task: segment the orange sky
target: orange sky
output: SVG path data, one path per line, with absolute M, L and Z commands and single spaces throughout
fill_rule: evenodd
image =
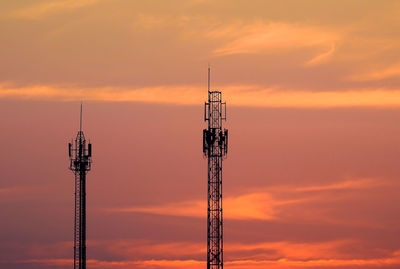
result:
M 94 147 L 93 168 L 88 177 L 88 269 L 143 269 L 204 268 L 206 255 L 206 162 L 202 155 L 203 104 L 206 99 L 207 65 L 212 67 L 212 88 L 221 89 L 227 103 L 230 140 L 228 157 L 224 164 L 225 267 L 237 269 L 400 268 L 399 174 L 400 138 L 400 1 L 329 0 L 231 1 L 190 0 L 140 1 L 118 0 L 7 0 L 0 3 L 0 172 L 0 267 L 15 269 L 54 268 L 71 268 L 73 231 L 73 175 L 68 169 L 67 142 L 76 135 L 80 100 L 84 101 L 84 130 Z

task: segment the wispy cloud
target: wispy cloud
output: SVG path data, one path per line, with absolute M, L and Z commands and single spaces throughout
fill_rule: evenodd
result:
M 282 205 L 291 203 L 302 202 L 299 200 L 293 200 L 277 201 L 272 196 L 267 193 L 252 193 L 231 197 L 224 198 L 224 218 L 248 220 L 270 220 L 276 218 L 276 207 Z M 150 206 L 132 207 L 109 209 L 114 212 L 139 212 L 163 215 L 197 217 L 206 217 L 206 202 L 202 200 L 195 200 L 193 201 L 187 201 L 162 205 Z
M 305 66 L 314 66 L 323 63 L 327 62 L 331 57 L 334 54 L 335 50 L 335 46 L 336 45 L 332 44 L 330 49 L 327 51 L 316 56 L 307 62 L 306 61 Z
M 0 194 L 6 194 L 15 192 L 17 189 L 15 188 L 0 188 Z
M 353 75 L 349 77 L 350 80 L 359 81 L 370 81 L 381 80 L 394 77 L 400 77 L 400 63 L 396 64 L 395 64 L 388 66 L 389 67 L 379 69 L 364 73 L 358 74 Z
M 254 259 L 226 260 L 225 265 L 230 268 L 241 269 L 248 269 L 271 268 L 276 269 L 295 268 L 357 268 L 360 266 L 379 266 L 379 268 L 393 268 L 393 266 L 400 265 L 400 251 L 395 251 L 386 256 L 371 258 L 343 258 L 329 257 L 328 253 L 325 258 L 291 258 L 283 257 L 271 259 Z M 109 268 L 127 269 L 132 267 L 145 268 L 156 268 L 165 269 L 180 268 L 197 269 L 204 268 L 205 264 L 204 260 L 186 259 L 159 259 L 137 260 L 129 260 L 107 261 L 103 260 L 89 259 L 86 263 L 92 268 L 98 269 Z M 15 264 L 29 263 L 32 264 L 40 264 L 45 268 L 54 268 L 54 266 L 66 266 L 72 264 L 72 259 L 29 259 L 31 260 L 14 261 Z M 7 264 L 7 261 L 0 261 L 0 264 Z M 297 249 L 297 252 L 301 252 L 301 249 Z M 304 245 L 300 246 L 297 247 L 304 247 Z M 322 248 L 319 252 L 324 250 Z
M 318 185 L 301 187 L 285 186 L 276 187 L 269 189 L 251 192 L 235 196 L 229 196 L 224 198 L 224 218 L 242 220 L 275 220 L 281 218 L 281 213 L 285 210 L 285 206 L 316 202 L 321 199 L 326 199 L 326 196 L 322 197 L 317 193 L 330 191 L 347 190 L 356 190 L 370 188 L 383 184 L 371 179 L 356 179 L 324 185 Z M 203 200 L 191 200 L 179 202 L 159 205 L 139 206 L 106 209 L 112 212 L 129 213 L 147 213 L 151 214 L 175 216 L 196 217 L 206 217 L 206 202 Z M 304 193 L 314 192 L 314 195 Z
M 400 257 L 399 253 L 395 253 L 394 255 L 390 257 L 363 259 L 337 259 L 333 258 L 321 259 L 299 260 L 287 259 L 284 258 L 276 260 L 242 260 L 238 261 L 228 262 L 230 268 L 241 269 L 245 269 L 250 268 L 255 269 L 266 268 L 266 267 L 274 269 L 297 268 L 358 268 L 364 266 L 373 266 L 379 268 L 395 268 L 392 266 L 400 265 Z
M 276 22 L 269 23 L 261 22 L 257 22 L 252 24 L 238 24 L 222 27 L 208 33 L 207 36 L 214 38 L 219 38 L 232 39 L 213 51 L 217 55 L 244 54 L 265 54 L 275 52 L 278 50 L 289 50 L 301 48 L 329 48 L 328 52 L 316 56 L 306 63 L 310 65 L 319 63 L 328 59 L 333 54 L 334 50 L 335 44 L 341 37 L 339 33 L 313 26 Z
M 277 88 L 267 88 L 262 86 L 252 85 L 221 85 L 218 88 L 223 90 L 225 100 L 231 105 L 242 106 L 269 107 L 325 108 L 336 107 L 396 107 L 400 106 L 400 90 L 388 90 L 384 89 L 368 90 L 326 91 L 321 92 L 281 90 Z M 87 100 L 107 102 L 133 102 L 156 103 L 183 105 L 196 105 L 203 102 L 206 98 L 206 93 L 204 87 L 192 86 L 167 86 L 136 88 L 121 88 L 115 87 L 87 88 L 76 86 L 51 86 L 47 85 L 31 86 L 17 88 L 8 86 L 4 84 L 0 86 L 0 98 L 9 98 L 72 101 L 83 100 Z
M 206 251 L 206 246 L 204 243 L 200 243 L 188 241 L 166 242 L 156 242 L 149 240 L 140 240 L 120 239 L 122 240 L 100 241 L 90 242 L 91 246 L 92 245 L 100 246 L 100 248 L 106 248 L 110 254 L 120 256 L 126 259 L 131 259 L 136 256 L 139 260 L 142 257 L 156 257 L 160 259 L 171 257 L 185 257 L 196 256 L 200 255 Z
M 337 240 L 335 241 L 309 242 L 306 243 L 302 242 L 294 242 L 284 241 L 272 242 L 250 243 L 246 244 L 240 243 L 233 243 L 226 247 L 227 252 L 250 252 L 260 250 L 258 253 L 254 253 L 251 255 L 254 260 L 262 260 L 268 258 L 272 260 L 284 257 L 285 259 L 300 260 L 305 260 L 318 259 L 330 257 L 343 258 L 347 253 L 341 253 L 340 248 L 347 246 L 356 245 L 362 243 L 349 240 Z
M 235 268 L 264 268 L 264 267 L 281 269 L 286 268 L 317 268 L 321 267 L 332 268 L 349 268 L 349 266 L 388 265 L 400 265 L 400 251 L 395 250 L 375 248 L 371 250 L 362 246 L 366 243 L 359 240 L 337 240 L 302 242 L 280 241 L 265 241 L 250 243 L 231 241 L 225 248 L 225 262 L 227 266 Z M 96 240 L 87 242 L 91 247 L 102 251 L 99 253 L 107 253 L 107 260 L 99 259 L 96 251 L 92 252 L 93 258 L 88 260 L 88 264 L 92 268 L 100 269 L 105 268 L 158 268 L 162 269 L 177 268 L 204 268 L 204 259 L 200 258 L 206 255 L 206 242 L 185 241 L 165 242 L 146 240 L 120 239 L 118 240 Z M 62 258 L 45 258 L 54 255 L 60 257 L 59 250 L 64 249 L 64 253 L 61 257 L 65 256 L 65 250 L 68 245 L 72 247 L 72 242 L 60 242 L 50 245 L 60 249 L 56 252 L 49 246 L 41 246 L 37 258 L 10 261 L 2 260 L 0 264 L 39 264 L 45 268 L 50 268 L 68 266 L 72 263 L 72 259 Z M 350 248 L 355 250 L 350 253 L 346 250 Z
M 187 201 L 162 205 L 148 206 L 137 206 L 129 207 L 115 208 L 109 209 L 109 211 L 116 212 L 127 212 L 142 213 L 146 213 L 164 215 L 180 216 L 195 217 L 205 217 L 206 203 L 200 200 L 194 201 Z
M 169 259 L 171 260 L 164 259 L 134 260 L 120 260 L 112 261 L 92 259 L 88 259 L 87 262 L 88 267 L 98 269 L 108 269 L 112 268 L 121 269 L 142 268 L 147 269 L 145 268 L 151 269 L 158 268 L 163 269 L 184 268 L 195 269 L 204 267 L 205 263 L 204 261 L 192 260 L 187 259 L 177 260 Z M 69 266 L 74 263 L 72 259 L 28 259 L 30 260 L 12 261 L 0 261 L 0 265 L 3 264 L 39 264 L 45 268 L 49 268 Z
M 20 9 L 13 12 L 13 16 L 15 17 L 27 19 L 40 19 L 48 15 L 61 13 L 67 11 L 76 9 L 92 5 L 100 1 L 101 0 L 51 0 L 53 1 L 42 2 L 38 2 L 34 4 Z
M 325 191 L 340 190 L 352 190 L 370 188 L 377 186 L 380 186 L 385 184 L 385 182 L 380 182 L 376 180 L 370 179 L 356 179 L 354 180 L 349 180 L 341 182 L 331 184 L 327 185 L 314 186 L 302 187 L 295 188 L 295 191 L 300 192 Z
M 11 186 L 13 187 L 8 187 L 0 188 L 0 202 L 7 201 L 7 202 L 12 201 L 17 201 L 19 202 L 38 199 L 38 194 L 49 191 L 49 187 L 45 186 L 47 187 L 41 186 L 42 187 L 34 186 Z

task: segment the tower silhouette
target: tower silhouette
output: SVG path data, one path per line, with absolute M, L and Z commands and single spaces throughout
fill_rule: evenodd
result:
M 205 103 L 204 116 L 204 120 L 208 122 L 208 128 L 203 130 L 203 152 L 208 160 L 208 175 L 207 232 L 207 269 L 223 269 L 223 222 L 222 199 L 222 162 L 227 153 L 228 145 L 228 129 L 222 129 L 222 123 L 226 118 L 226 103 L 222 102 L 222 93 L 219 91 L 210 91 L 210 68 L 208 68 L 208 102 Z
M 90 143 L 86 144 L 86 140 L 82 128 L 82 105 L 81 103 L 80 118 L 80 128 L 74 141 L 68 144 L 68 148 L 70 161 L 70 165 L 69 169 L 75 174 L 75 195 L 74 228 L 74 269 L 86 269 L 86 178 L 87 172 L 91 170 L 92 145 Z

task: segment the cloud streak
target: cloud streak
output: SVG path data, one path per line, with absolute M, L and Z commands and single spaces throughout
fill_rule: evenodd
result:
M 371 266 L 381 268 L 393 268 L 393 266 L 400 265 L 400 250 L 387 257 L 358 259 L 339 259 L 335 258 L 317 259 L 290 259 L 286 258 L 270 259 L 263 259 L 259 260 L 253 259 L 239 260 L 231 261 L 229 260 L 225 261 L 225 265 L 231 268 L 242 269 L 248 269 L 271 268 L 276 269 L 293 268 L 358 268 L 361 266 Z M 204 267 L 205 261 L 190 259 L 154 259 L 134 261 L 130 260 L 116 261 L 107 261 L 92 259 L 88 259 L 87 264 L 92 268 L 100 269 L 107 268 L 115 268 L 126 269 L 134 267 L 141 268 L 156 268 L 165 269 L 180 268 L 199 269 Z M 63 268 L 71 265 L 73 261 L 70 259 L 33 259 L 29 260 L 19 261 L 13 263 L 20 264 L 25 263 L 36 264 L 40 264 L 46 268 L 54 268 L 54 266 Z M 4 261 L 0 261 L 0 263 L 7 263 Z
M 277 88 L 267 88 L 255 85 L 225 85 L 217 88 L 222 89 L 226 101 L 231 105 L 237 106 L 270 107 L 316 108 L 351 107 L 400 107 L 400 90 L 388 90 L 384 89 L 366 90 L 330 91 L 318 92 L 281 90 Z M 202 103 L 206 98 L 206 92 L 203 87 L 189 86 L 168 86 L 136 88 L 127 88 L 109 87 L 95 88 L 51 86 L 44 85 L 23 87 L 19 88 L 11 87 L 4 84 L 0 86 L 0 99 L 22 99 L 27 100 L 34 99 L 45 100 L 74 101 L 85 100 L 107 102 L 133 102 L 154 103 L 184 105 L 197 105 Z
M 335 45 L 336 44 L 332 44 L 330 49 L 327 51 L 316 56 L 307 62 L 306 61 L 305 66 L 313 66 L 321 64 L 326 62 L 331 58 L 335 51 L 336 50 Z
M 303 192 L 322 191 L 343 190 L 353 190 L 371 188 L 376 186 L 380 186 L 384 184 L 383 182 L 377 182 L 376 180 L 368 179 L 360 179 L 358 180 L 350 180 L 332 184 L 328 185 L 314 186 L 305 187 L 301 187 L 294 189 L 298 192 Z
M 389 78 L 398 77 L 400 77 L 400 64 L 394 64 L 385 68 L 372 71 L 360 74 L 358 74 L 350 76 L 350 80 L 359 81 L 374 81 L 381 80 Z
M 71 10 L 77 9 L 88 6 L 92 5 L 98 2 L 100 0 L 54 0 L 47 2 L 37 3 L 33 5 L 22 8 L 13 12 L 13 16 L 17 18 L 27 19 L 32 20 L 36 20 L 41 19 L 47 16 L 60 13 Z
M 382 184 L 370 179 L 361 179 L 357 180 L 351 180 L 325 185 L 318 185 L 302 187 L 282 186 L 264 190 L 224 198 L 224 218 L 239 220 L 252 220 L 271 221 L 280 219 L 286 215 L 290 209 L 285 209 L 286 206 L 295 206 L 300 204 L 317 202 L 321 200 L 327 200 L 326 195 L 321 196 L 320 193 L 331 191 L 351 191 L 371 188 Z M 190 200 L 185 201 L 160 205 L 138 206 L 124 207 L 107 209 L 107 211 L 118 213 L 144 213 L 160 215 L 202 218 L 206 218 L 206 201 L 202 200 Z M 314 192 L 314 196 L 309 194 Z
M 313 26 L 277 22 L 270 23 L 260 22 L 251 24 L 244 25 L 236 24 L 223 27 L 210 32 L 205 35 L 214 38 L 219 38 L 224 37 L 232 40 L 214 50 L 215 54 L 220 56 L 236 54 L 269 54 L 274 53 L 278 50 L 290 50 L 304 48 L 330 48 L 327 52 L 317 55 L 306 63 L 306 65 L 315 65 L 319 63 L 327 61 L 331 57 L 335 50 L 335 43 L 342 38 L 340 34 L 331 30 L 323 29 Z
M 228 197 L 224 198 L 224 218 L 243 220 L 270 220 L 276 218 L 276 212 L 275 207 L 281 205 L 292 203 L 301 202 L 295 200 L 277 201 L 267 193 L 252 193 L 233 197 Z M 206 202 L 202 200 L 195 200 L 193 201 L 187 201 L 163 205 L 136 207 L 131 207 L 112 209 L 110 210 L 114 212 L 124 212 L 145 213 L 176 216 L 197 217 L 206 218 Z

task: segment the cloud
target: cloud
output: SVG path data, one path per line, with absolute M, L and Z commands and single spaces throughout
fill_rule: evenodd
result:
M 359 268 L 359 266 L 379 266 L 379 268 L 392 268 L 396 265 L 400 265 L 400 251 L 394 251 L 386 256 L 373 258 L 339 258 L 326 256 L 326 258 L 306 258 L 307 254 L 304 258 L 296 258 L 282 257 L 270 259 L 244 259 L 232 260 L 225 258 L 224 266 L 237 269 L 248 269 L 271 268 L 275 269 L 294 268 Z M 95 269 L 112 268 L 126 269 L 131 268 L 147 268 L 152 269 L 156 268 L 163 269 L 181 268 L 196 269 L 204 268 L 205 264 L 205 260 L 185 259 L 158 259 L 136 260 L 127 260 L 109 261 L 93 259 L 87 261 L 88 266 Z M 73 259 L 31 259 L 29 260 L 15 261 L 16 264 L 28 263 L 33 264 L 40 264 L 46 268 L 49 267 L 51 268 L 63 266 L 68 266 L 73 263 Z M 299 248 L 306 246 L 299 243 L 296 253 L 306 251 Z M 320 249 L 312 248 L 318 252 L 324 251 L 324 249 Z M 0 264 L 8 264 L 4 261 L 0 261 Z
M 310 202 L 320 197 L 300 197 L 280 198 L 278 194 L 298 192 L 296 193 L 329 191 L 336 190 L 352 190 L 365 188 L 369 188 L 380 185 L 376 181 L 369 179 L 362 179 L 358 180 L 352 180 L 326 185 L 321 185 L 302 187 L 283 186 L 256 192 L 252 192 L 240 195 L 228 197 L 224 197 L 224 218 L 242 220 L 271 220 L 278 219 L 282 207 L 288 205 Z M 150 213 L 151 214 L 176 216 L 197 217 L 206 218 L 206 201 L 202 200 L 192 200 L 187 201 L 150 206 L 137 206 L 108 209 L 111 211 L 116 212 Z
M 157 242 L 149 240 L 121 239 L 120 240 L 102 241 L 89 241 L 90 245 L 107 249 L 107 252 L 118 257 L 121 257 L 125 259 L 130 259 L 134 258 L 141 259 L 148 257 L 156 257 L 160 259 L 196 256 L 200 255 L 206 252 L 206 245 L 202 243 L 188 241 L 166 242 Z
M 400 265 L 400 251 L 395 249 L 382 249 L 377 246 L 371 249 L 362 240 L 341 240 L 316 241 L 304 242 L 280 241 L 242 242 L 231 240 L 224 248 L 226 266 L 234 268 L 275 268 L 280 269 L 289 268 L 348 268 L 353 266 L 386 265 Z M 88 245 L 91 249 L 92 257 L 87 263 L 92 268 L 98 269 L 107 268 L 157 268 L 161 269 L 184 268 L 203 268 L 205 264 L 206 246 L 205 242 L 183 241 L 167 242 L 133 239 L 89 240 Z M 30 247 L 41 249 L 37 251 L 29 251 L 38 256 L 34 258 L 10 261 L 4 260 L 0 261 L 2 265 L 15 264 L 40 264 L 43 268 L 66 267 L 73 263 L 71 258 L 65 258 L 67 246 L 72 246 L 72 242 L 57 242 L 52 244 L 40 246 L 36 244 Z M 108 259 L 101 259 L 104 255 Z M 348 249 L 354 250 L 349 253 Z M 57 252 L 53 248 L 58 248 Z
M 328 185 L 315 186 L 303 187 L 296 188 L 295 190 L 299 192 L 321 191 L 343 190 L 353 190 L 369 188 L 382 185 L 386 183 L 382 182 L 379 182 L 375 180 L 371 179 L 357 179 L 355 180 L 350 180 L 332 184 Z
M 233 197 L 224 197 L 224 218 L 244 220 L 268 220 L 275 219 L 276 217 L 275 207 L 280 205 L 298 202 L 300 201 L 277 201 L 267 193 L 251 193 Z M 194 217 L 206 217 L 206 201 L 202 200 L 195 200 L 193 201 L 187 201 L 162 205 L 151 206 L 133 207 L 110 209 L 114 212 L 137 212 L 164 215 Z
M 365 222 L 360 214 L 360 219 L 354 219 L 350 216 L 340 219 L 337 218 L 337 212 L 333 210 L 335 204 L 358 199 L 355 195 L 355 191 L 365 190 L 382 186 L 387 185 L 387 183 L 372 179 L 352 179 L 324 185 L 300 186 L 277 186 L 260 190 L 249 190 L 245 193 L 237 195 L 224 196 L 224 219 L 255 221 L 286 222 L 296 221 L 300 223 L 312 221 L 313 222 L 317 221 L 322 223 L 337 224 L 348 226 L 367 227 L 383 227 L 382 224 L 374 222 Z M 190 200 L 178 202 L 155 205 L 137 206 L 130 206 L 105 209 L 108 211 L 116 213 L 144 213 L 169 216 L 180 216 L 196 218 L 206 218 L 207 207 L 205 200 Z
M 130 269 L 134 268 L 153 269 L 157 268 L 162 269 L 185 268 L 194 269 L 200 268 L 204 268 L 205 263 L 204 261 L 190 260 L 170 260 L 154 259 L 133 261 L 129 260 L 115 261 L 111 261 L 92 259 L 87 259 L 87 266 L 91 268 L 100 269 L 118 268 L 119 269 Z M 16 261 L 14 262 L 0 261 L 0 266 L 3 262 L 3 264 L 39 264 L 45 268 L 67 268 L 73 264 L 73 259 L 30 259 L 28 260 Z
M 318 92 L 281 90 L 277 88 L 267 88 L 262 86 L 252 85 L 225 85 L 217 88 L 222 89 L 224 97 L 228 104 L 236 106 L 265 107 L 321 108 L 342 107 L 400 107 L 400 90 L 388 90 L 384 89 L 366 90 L 330 91 Z M 46 85 L 30 86 L 17 88 L 4 84 L 0 85 L 0 98 L 53 100 L 64 101 L 77 101 L 84 100 L 108 102 L 132 102 L 155 103 L 182 105 L 197 105 L 203 103 L 207 97 L 206 92 L 204 87 L 192 86 L 167 86 L 136 88 L 121 88 L 115 87 L 87 88 L 76 86 L 52 86 Z
M 366 73 L 353 75 L 349 77 L 350 80 L 359 81 L 370 81 L 381 80 L 394 77 L 400 77 L 400 63 L 398 64 L 391 65 L 385 68 L 376 70 L 369 72 Z
M 92 5 L 98 2 L 100 0 L 54 0 L 40 3 L 36 3 L 30 6 L 17 10 L 13 12 L 13 16 L 18 18 L 29 19 L 34 19 L 32 20 L 40 19 L 46 16 L 80 8 Z
M 114 208 L 109 211 L 116 212 L 127 212 L 142 213 L 146 213 L 164 215 L 180 216 L 195 217 L 204 217 L 205 215 L 206 206 L 205 202 L 200 200 L 194 201 L 187 201 L 163 205 L 149 206 L 130 207 Z
M 334 53 L 335 51 L 335 46 L 336 45 L 332 44 L 330 49 L 327 51 L 323 53 L 316 56 L 307 62 L 306 61 L 305 66 L 312 66 L 320 64 L 328 61 Z
M 316 92 L 306 91 L 282 91 L 271 89 L 264 89 L 260 88 L 257 92 L 247 91 L 241 91 L 237 88 L 234 89 L 226 87 L 224 92 L 229 104 L 244 106 L 267 107 L 286 107 L 309 108 L 321 108 L 344 107 L 396 107 L 400 105 L 400 91 L 394 90 L 377 89 L 375 90 L 363 90 L 333 91 Z M 251 89 L 250 85 L 247 89 Z M 251 87 L 254 89 L 257 87 Z
M 4 202 L 17 201 L 17 202 L 28 201 L 37 200 L 38 198 L 38 194 L 40 194 L 45 193 L 49 191 L 49 187 L 45 186 L 12 186 L 14 187 L 10 187 L 0 188 L 0 203 Z
M 392 257 L 375 258 L 367 259 L 337 259 L 333 258 L 323 259 L 299 260 L 286 259 L 284 258 L 277 260 L 243 260 L 228 262 L 230 268 L 241 269 L 245 269 L 250 268 L 252 269 L 267 268 L 277 269 L 292 268 L 347 268 L 345 269 L 354 268 L 360 268 L 360 266 L 380 266 L 376 268 L 393 268 L 394 265 L 400 265 L 400 257 L 399 253 L 395 253 Z
M 193 104 L 202 100 L 206 94 L 206 92 L 197 87 L 189 86 L 166 87 L 162 86 L 158 87 L 136 88 L 123 88 L 113 87 L 89 88 L 70 86 L 55 86 L 41 85 L 29 87 L 17 88 L 9 87 L 0 85 L 0 98 L 10 98 L 18 97 L 24 99 L 42 99 L 70 101 L 81 100 L 103 101 L 120 102 L 136 102 L 155 103 L 186 104 Z
M 334 53 L 335 44 L 340 38 L 340 34 L 329 30 L 313 26 L 276 22 L 269 23 L 261 22 L 245 25 L 237 24 L 223 27 L 210 32 L 206 35 L 213 38 L 217 38 L 234 39 L 214 50 L 215 55 L 248 54 L 265 54 L 285 50 L 289 50 L 303 48 L 330 48 L 327 52 L 316 56 L 306 64 L 311 65 L 326 61 Z
M 5 194 L 14 193 L 17 189 L 15 188 L 0 188 L 0 196 L 1 194 Z
M 317 263 L 314 266 L 322 265 L 328 261 L 336 261 L 337 265 L 341 263 L 348 265 L 355 264 L 356 260 L 360 261 L 360 265 L 364 263 L 368 263 L 372 260 L 382 260 L 398 256 L 397 250 L 375 248 L 371 249 L 369 246 L 365 246 L 365 242 L 361 240 L 356 240 L 346 239 L 344 240 L 313 241 L 307 242 L 277 241 L 251 243 L 244 243 L 232 242 L 224 248 L 226 257 L 236 257 L 231 259 L 228 258 L 228 262 L 235 263 L 235 262 L 246 261 L 244 264 L 250 265 L 257 262 L 264 263 L 268 262 L 272 265 L 288 266 L 298 263 L 302 265 Z M 348 249 L 354 250 L 350 253 Z

